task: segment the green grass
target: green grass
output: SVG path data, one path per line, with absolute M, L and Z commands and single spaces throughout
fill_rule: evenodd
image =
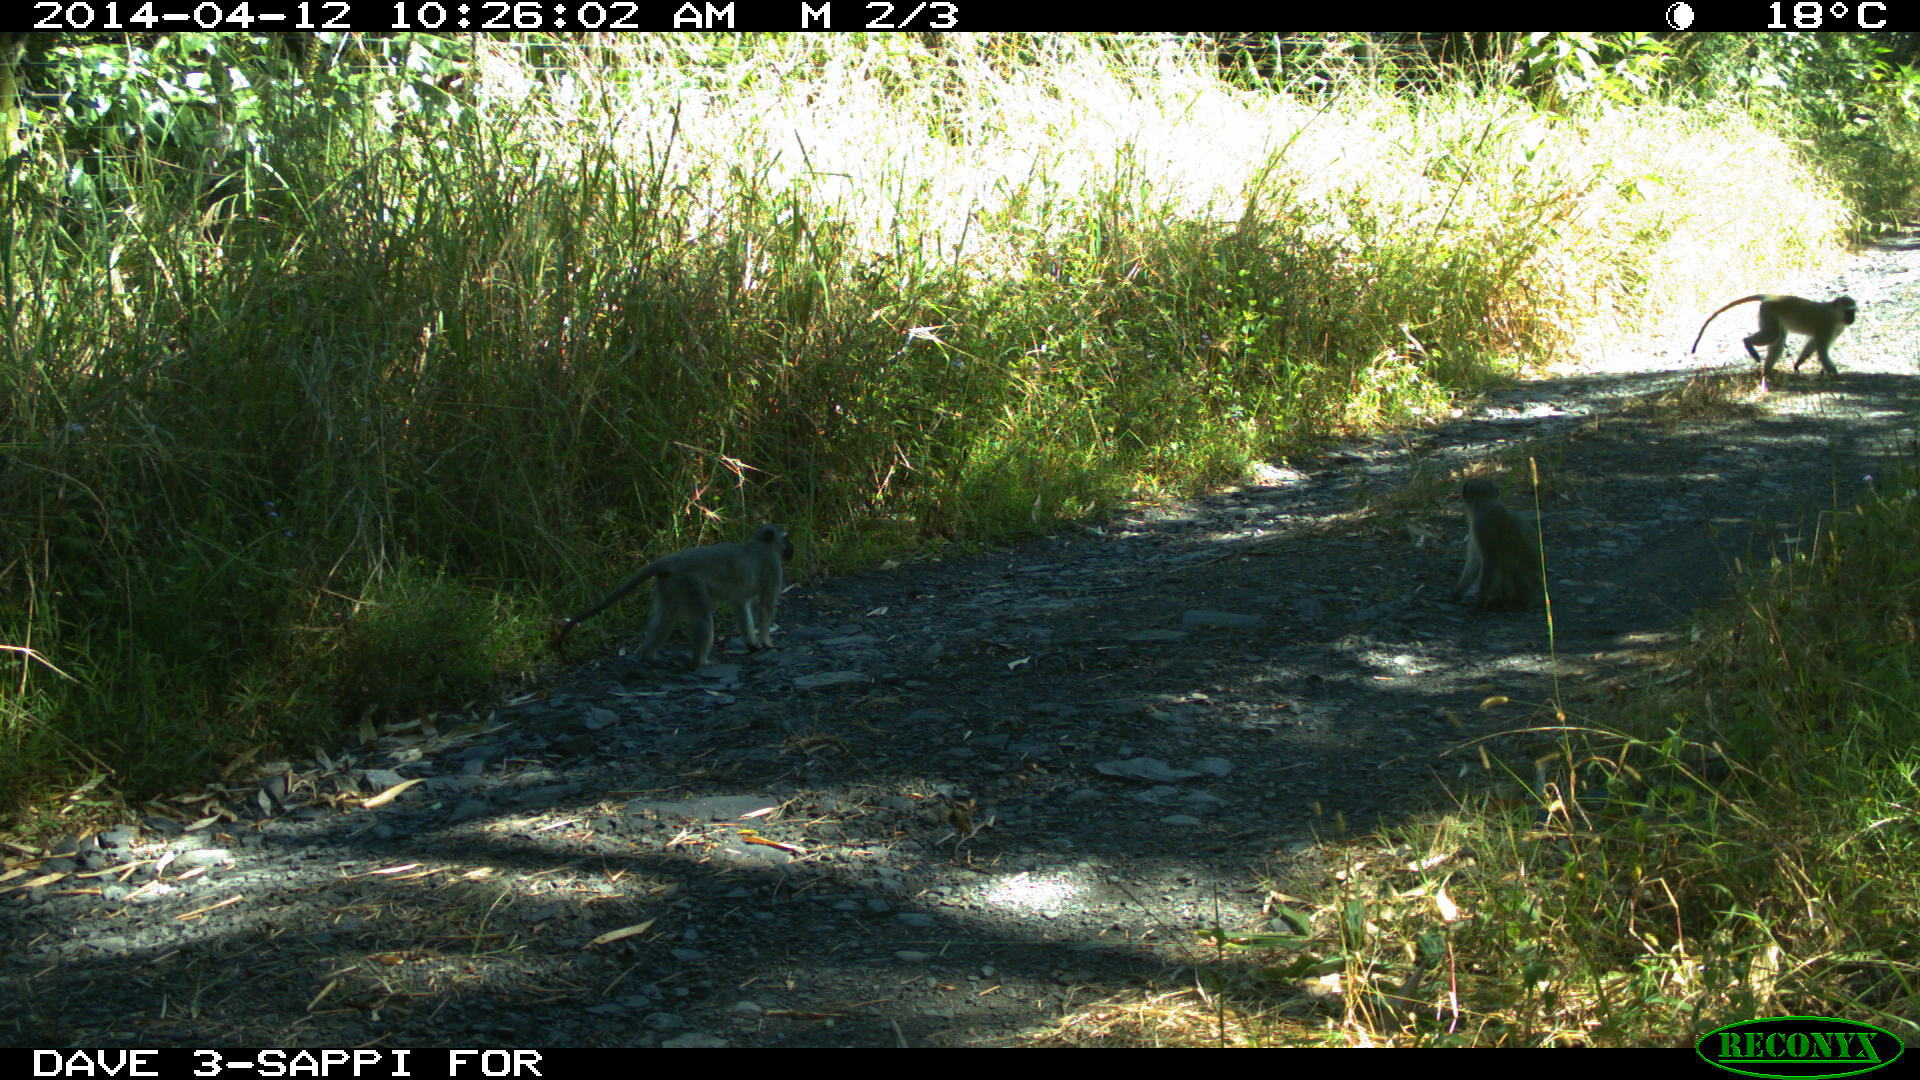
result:
M 181 34 L 150 46 L 94 44 L 51 100 L 106 103 L 67 115 L 40 105 L 23 152 L 0 169 L 0 285 L 10 317 L 0 349 L 0 595 L 0 810 L 40 804 L 62 790 L 133 799 L 185 790 L 243 751 L 324 744 L 359 721 L 455 708 L 534 668 L 553 615 L 582 606 L 647 556 L 783 520 L 805 541 L 797 571 L 831 571 L 933 544 L 1003 541 L 1130 500 L 1192 491 L 1335 434 L 1430 423 L 1456 395 L 1650 322 L 1679 321 L 1822 260 L 1858 221 L 1822 169 L 1788 167 L 1799 147 L 1744 111 L 1617 96 L 1589 107 L 1428 69 L 1403 89 L 1326 38 L 1320 66 L 1298 81 L 1225 78 L 1195 39 L 1091 36 L 633 36 L 522 47 L 494 40 L 330 37 L 291 61 L 278 42 Z M 1798 769 L 1861 768 L 1876 778 L 1802 783 L 1790 812 L 1742 813 L 1726 800 L 1763 797 L 1780 774 L 1736 745 L 1751 717 L 1722 695 L 1673 723 L 1565 755 L 1566 782 L 1596 783 L 1615 822 L 1495 807 L 1435 827 L 1423 844 L 1444 852 L 1467 843 L 1558 886 L 1533 897 L 1478 874 L 1486 917 L 1450 935 L 1482 957 L 1500 1041 L 1631 1041 L 1682 1019 L 1676 1000 L 1802 1002 L 1849 981 L 1896 1000 L 1908 969 L 1859 958 L 1893 946 L 1906 878 L 1866 870 L 1899 851 L 1900 774 L 1877 763 L 1903 745 L 1904 646 L 1864 643 L 1840 620 L 1825 651 L 1787 666 Z M 1850 157 L 1844 189 L 1891 200 L 1906 159 L 1891 137 L 1868 166 Z M 1742 625 L 1755 657 L 1809 638 L 1774 635 L 1785 601 Z M 1752 789 L 1718 793 L 1676 771 L 1715 741 L 1719 773 Z M 1859 925 L 1823 931 L 1814 888 L 1867 912 Z M 1512 974 L 1550 964 L 1552 993 Z M 1632 829 L 1653 830 L 1644 856 L 1623 853 Z M 1761 863 L 1794 889 L 1757 890 Z M 1702 967 L 1701 942 L 1739 959 Z
M 1137 497 L 1193 490 L 1336 432 L 1421 422 L 1445 411 L 1449 394 L 1553 355 L 1586 328 L 1640 313 L 1621 276 L 1666 271 L 1680 248 L 1738 270 L 1739 228 L 1694 226 L 1685 207 L 1736 184 L 1800 217 L 1765 220 L 1768 264 L 1814 256 L 1843 220 L 1836 203 L 1784 170 L 1715 171 L 1689 147 L 1766 137 L 1740 122 L 1656 109 L 1577 121 L 1536 113 L 1509 96 L 1444 89 L 1410 100 L 1357 79 L 1318 100 L 1229 89 L 1195 50 L 1166 38 L 956 38 L 936 54 L 906 39 L 811 36 L 767 39 L 641 38 L 523 51 L 483 42 L 461 107 L 375 57 L 327 96 L 265 95 L 238 137 L 260 152 L 191 185 L 145 140 L 90 133 L 101 172 L 92 202 L 55 199 L 71 150 L 45 140 L 13 170 L 4 249 L 16 312 L 5 365 L 12 430 L 0 639 L 36 649 L 78 682 L 21 660 L 2 793 L 112 770 L 118 786 L 146 795 L 257 739 L 302 736 L 372 702 L 364 642 L 405 632 L 365 627 L 381 596 L 425 587 L 492 622 L 459 622 L 474 641 L 389 647 L 449 665 L 420 684 L 463 694 L 525 662 L 549 613 L 578 604 L 639 558 L 779 519 L 816 538 L 802 565 L 829 569 L 931 541 L 1005 539 Z M 202 191 L 239 192 L 210 218 Z M 1628 218 L 1639 244 L 1612 251 Z

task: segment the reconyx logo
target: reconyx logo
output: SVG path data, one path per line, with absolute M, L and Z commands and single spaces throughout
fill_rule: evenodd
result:
M 1728 1071 L 1750 1076 L 1799 1080 L 1851 1076 L 1876 1070 L 1896 1061 L 1904 1051 L 1902 1043 L 1892 1035 L 1866 1024 L 1828 1017 L 1798 1016 L 1762 1018 L 1723 1026 L 1704 1035 L 1695 1048 L 1706 1061 Z

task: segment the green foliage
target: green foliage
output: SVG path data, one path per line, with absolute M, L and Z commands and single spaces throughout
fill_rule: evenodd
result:
M 1446 410 L 1449 396 L 1567 347 L 1586 318 L 1605 325 L 1690 242 L 1745 243 L 1747 224 L 1693 223 L 1731 181 L 1698 154 L 1699 123 L 1662 111 L 1540 113 L 1498 86 L 1506 38 L 1473 53 L 1489 89 L 1452 84 L 1410 46 L 1354 35 L 1289 46 L 1289 77 L 1311 70 L 1315 99 L 1226 87 L 1212 57 L 1165 36 L 640 36 L 588 40 L 183 34 L 61 43 L 26 69 L 34 125 L 0 227 L 9 328 L 0 365 L 11 484 L 0 495 L 0 637 L 22 649 L 0 713 L 0 740 L 47 778 L 111 774 L 124 791 L 154 791 L 247 744 L 308 741 L 357 713 L 411 713 L 523 669 L 543 616 L 575 605 L 643 557 L 779 518 L 819 541 L 802 558 L 827 567 L 937 540 L 982 541 L 1043 529 L 1134 496 L 1188 490 L 1336 432 L 1418 421 Z M 1761 222 L 1769 260 L 1825 243 L 1836 210 L 1803 176 L 1748 170 L 1754 206 L 1794 205 L 1805 218 Z M 1657 49 L 1624 37 L 1578 39 L 1564 94 L 1594 95 L 1657 69 Z
M 1732 99 L 1757 115 L 1774 117 L 1787 134 L 1805 140 L 1801 165 L 1835 172 L 1867 221 L 1883 225 L 1908 214 L 1916 198 L 1915 96 L 1916 76 L 1911 67 L 1894 61 L 1895 48 L 1878 35 L 1787 32 L 1756 35 L 1706 35 L 1689 41 L 1684 58 L 1693 75 L 1688 88 L 1703 99 Z M 1790 7 L 1785 16 L 1793 21 L 1799 14 Z
M 229 200 L 283 184 L 287 167 L 311 163 L 311 149 L 287 141 L 300 136 L 333 137 L 359 123 L 396 124 L 404 117 L 428 126 L 458 120 L 460 104 L 444 87 L 457 80 L 471 57 L 461 38 L 407 34 L 370 38 L 337 33 L 297 35 L 182 32 L 110 39 L 92 36 L 44 53 L 26 69 L 27 121 L 49 137 L 40 152 L 69 166 L 47 177 L 72 211 L 86 219 L 120 211 L 128 205 L 215 194 Z M 247 210 L 229 205 L 224 214 Z
M 1868 35 L 1791 33 L 1746 35 L 1730 43 L 1735 50 L 1718 65 L 1721 72 L 1732 77 L 1728 85 L 1793 115 L 1797 121 L 1812 129 L 1829 131 L 1847 127 L 1854 119 L 1854 103 L 1871 84 L 1870 76 L 1888 49 Z
M 343 625 L 327 667 L 333 705 L 347 715 L 358 715 L 370 709 L 384 715 L 425 711 L 483 693 L 497 668 L 497 654 L 504 644 L 496 640 L 497 603 L 490 593 L 459 582 L 442 572 L 415 566 L 395 568 L 369 584 Z
M 1590 103 L 1602 108 L 1629 107 L 1653 98 L 1658 80 L 1667 67 L 1673 49 L 1664 42 L 1647 34 L 1632 32 L 1604 35 L 1580 32 L 1534 32 L 1518 56 L 1528 85 L 1535 89 L 1536 97 L 1544 107 L 1566 111 Z

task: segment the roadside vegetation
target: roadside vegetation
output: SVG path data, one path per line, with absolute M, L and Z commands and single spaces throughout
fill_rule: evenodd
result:
M 1455 752 L 1484 773 L 1448 806 L 1386 830 L 1329 845 L 1334 868 L 1322 877 L 1296 871 L 1271 884 L 1277 933 L 1220 932 L 1192 946 L 1193 987 L 1103 1002 L 1069 1017 L 1044 1041 L 1084 1045 L 1550 1046 L 1687 1045 L 1717 1026 L 1765 1015 L 1833 1016 L 1873 1024 L 1912 1045 L 1918 1036 L 1915 927 L 1920 925 L 1920 852 L 1912 829 L 1920 772 L 1920 665 L 1915 664 L 1920 570 L 1911 539 L 1920 528 L 1920 472 L 1909 466 L 1855 506 L 1823 516 L 1801 556 L 1750 571 L 1725 607 L 1703 614 L 1683 645 L 1637 676 L 1583 689 L 1575 704 L 1540 706 L 1527 753 L 1497 759 L 1476 743 Z
M 1820 264 L 1910 208 L 1916 179 L 1912 41 L 1895 36 L 1327 35 L 1279 43 L 1256 36 L 628 36 L 573 38 L 0 35 L 0 282 L 7 312 L 0 373 L 0 808 L 42 828 L 183 790 L 247 753 L 333 744 L 359 726 L 452 712 L 535 672 L 553 621 L 649 556 L 783 520 L 805 539 L 804 568 L 834 571 L 937 545 L 1001 542 L 1129 501 L 1190 492 L 1339 434 L 1429 423 L 1478 387 L 1610 340 L 1622 325 L 1696 326 L 1698 312 Z M 1749 1014 L 1829 1012 L 1916 1034 L 1914 793 L 1912 487 L 1891 482 L 1858 514 L 1837 515 L 1803 558 L 1759 573 L 1654 685 L 1561 720 L 1554 747 L 1436 820 L 1386 840 L 1292 939 L 1207 968 L 1197 1026 L 1127 1003 L 1097 1038 L 1123 1041 L 1666 1043 Z M 1300 984 L 1345 980 L 1312 1000 Z

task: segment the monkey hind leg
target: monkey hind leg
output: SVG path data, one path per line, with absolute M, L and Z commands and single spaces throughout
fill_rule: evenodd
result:
M 749 599 L 733 604 L 733 611 L 740 628 L 740 635 L 745 649 L 750 652 L 767 647 L 763 642 L 765 631 L 758 618 L 756 601 Z
M 690 622 L 692 638 L 693 665 L 696 669 L 708 666 L 715 636 L 713 613 L 710 606 L 692 616 Z
M 760 648 L 772 648 L 770 633 L 775 621 L 777 609 L 777 599 L 755 600 L 749 605 L 754 608 L 755 625 L 760 637 Z
M 1478 597 L 1475 606 L 1477 610 L 1484 612 L 1506 612 L 1526 610 L 1516 595 L 1509 590 L 1496 588 L 1490 591 L 1484 592 Z
M 1515 569 L 1492 577 L 1481 595 L 1481 609 L 1488 611 L 1530 611 L 1539 601 L 1539 585 L 1529 574 Z
M 639 654 L 641 659 L 651 661 L 679 621 L 669 595 L 665 579 L 656 579 L 652 608 Z
M 657 610 L 665 611 L 669 626 L 684 625 L 689 633 L 693 667 L 698 668 L 707 666 L 714 641 L 714 624 L 712 602 L 707 588 L 697 577 L 682 574 L 661 578 L 656 595 Z

